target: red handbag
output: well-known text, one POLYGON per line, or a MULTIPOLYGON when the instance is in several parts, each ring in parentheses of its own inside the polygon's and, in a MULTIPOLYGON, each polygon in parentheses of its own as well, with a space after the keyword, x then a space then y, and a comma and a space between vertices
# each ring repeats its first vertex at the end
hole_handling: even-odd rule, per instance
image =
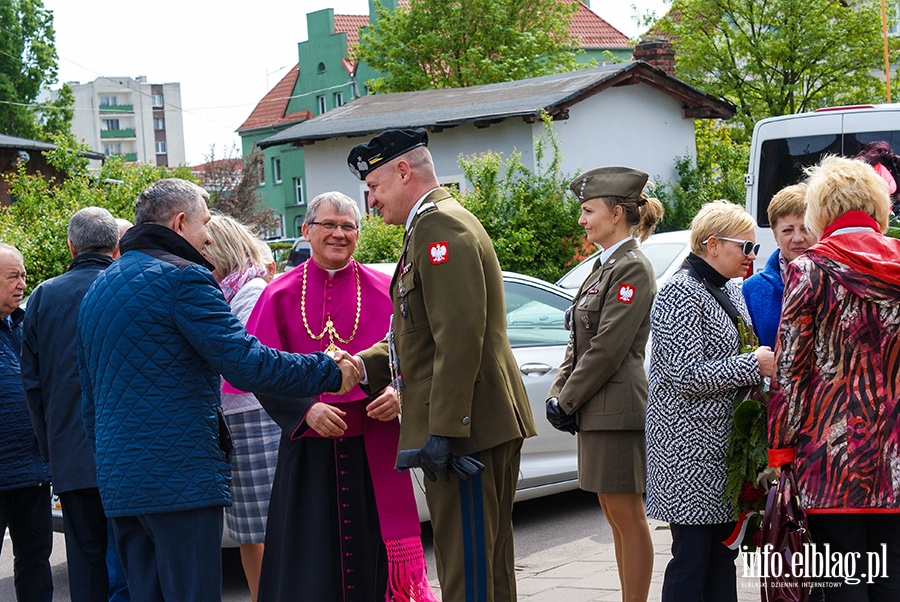
POLYGON ((805 546, 810 543, 806 513, 800 505, 799 495, 793 471, 790 465, 784 465, 776 486, 770 489, 761 526, 761 548, 769 551, 771 555, 780 556, 780 562, 772 562, 763 576, 764 585, 761 593, 763 602, 807 602, 810 597, 810 578, 791 574, 792 565, 791 558, 795 552, 803 553, 805 546))

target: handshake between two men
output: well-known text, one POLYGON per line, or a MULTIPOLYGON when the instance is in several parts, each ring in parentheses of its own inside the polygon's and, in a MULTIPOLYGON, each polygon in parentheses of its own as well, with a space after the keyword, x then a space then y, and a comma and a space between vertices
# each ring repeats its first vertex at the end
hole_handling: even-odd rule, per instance
MULTIPOLYGON (((418 466, 430 481, 434 482, 438 475, 447 481, 452 473, 462 480, 484 471, 484 464, 469 456, 451 453, 452 438, 430 434, 420 449, 399 450, 396 467, 400 472, 418 466)), ((343 419, 346 413, 336 406, 321 402, 313 405, 306 417, 307 424, 320 435, 324 437, 335 437, 342 436, 347 427, 343 419)), ((394 420, 400 413, 399 393, 389 385, 375 399, 366 406, 367 417, 383 421, 394 420)), ((349 391, 359 383, 364 373, 364 368, 360 359, 342 350, 330 354, 342 372, 342 385, 337 394, 343 394, 349 391)))

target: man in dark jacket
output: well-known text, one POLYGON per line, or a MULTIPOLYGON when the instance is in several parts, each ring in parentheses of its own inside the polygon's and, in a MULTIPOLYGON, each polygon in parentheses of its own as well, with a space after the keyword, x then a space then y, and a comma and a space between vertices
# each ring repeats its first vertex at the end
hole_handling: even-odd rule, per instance
POLYGON ((236 387, 259 394, 297 398, 347 390, 359 380, 355 367, 347 360, 340 366, 323 353, 300 355, 271 350, 249 335, 229 307, 211 272, 214 267, 200 253, 209 242, 207 192, 194 184, 175 178, 157 181, 141 193, 135 207, 135 225, 120 241, 122 256, 98 277, 81 303, 78 325, 84 423, 89 441, 94 443, 99 490, 107 516, 111 518, 132 600, 221 601, 221 565, 222 507, 231 503, 227 429, 220 427, 220 374, 236 387))
POLYGON ((22 381, 20 363, 22 340, 21 324, 25 313, 20 307, 26 285, 23 257, 16 248, 0 242, 0 535, 8 528, 14 552, 14 581, 17 600, 32 602, 49 602, 52 598, 53 587, 49 558, 52 547, 52 529, 50 507, 50 472, 39 451, 27 406, 22 381))
POLYGON ((78 376, 76 330, 79 306, 90 285, 118 254, 118 225, 108 210, 89 206, 74 214, 68 223, 68 248, 73 259, 66 273, 43 282, 31 295, 23 323, 24 339, 22 358, 22 374, 29 408, 42 455, 50 463, 54 492, 59 496, 64 512, 63 518, 71 602, 106 602, 109 597, 109 576, 107 570, 108 528, 98 489, 92 446, 87 441, 82 423, 81 388, 78 376))

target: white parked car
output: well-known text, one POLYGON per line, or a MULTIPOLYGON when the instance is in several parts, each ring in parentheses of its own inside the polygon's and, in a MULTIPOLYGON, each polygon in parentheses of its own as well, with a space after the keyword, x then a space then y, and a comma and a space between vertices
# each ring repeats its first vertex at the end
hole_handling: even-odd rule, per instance
MULTIPOLYGON (((653 234, 639 246, 641 250, 652 264, 657 282, 657 289, 680 269, 681 264, 690 252, 690 230, 683 230, 653 234)), ((594 263, 599 256, 600 250, 577 265, 555 283, 559 286, 576 291, 591 272, 594 263)))

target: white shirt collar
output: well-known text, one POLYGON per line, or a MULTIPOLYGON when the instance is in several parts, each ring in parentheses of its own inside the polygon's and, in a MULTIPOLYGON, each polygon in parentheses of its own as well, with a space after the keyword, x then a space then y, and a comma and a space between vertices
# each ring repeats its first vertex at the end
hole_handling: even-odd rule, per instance
POLYGON ((634 238, 630 235, 608 248, 603 250, 600 256, 601 265, 606 263, 606 262, 619 247, 626 242, 634 238))
POLYGON ((438 189, 438 186, 424 193, 412 208, 409 213, 405 225, 405 229, 409 230, 412 221, 424 201, 425 198, 434 191, 438 189))

